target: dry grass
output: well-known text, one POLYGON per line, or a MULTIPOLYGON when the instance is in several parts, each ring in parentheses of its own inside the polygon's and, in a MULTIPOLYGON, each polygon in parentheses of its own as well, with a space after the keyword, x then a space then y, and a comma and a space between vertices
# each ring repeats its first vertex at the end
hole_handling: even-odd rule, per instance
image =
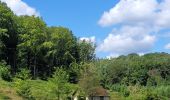
POLYGON ((24 100, 19 96, 18 96, 15 90, 10 86, 8 85, 10 84, 1 80, 0 81, 0 99, 4 100, 2 99, 6 100, 24 100), (5 99, 5 98, 6 98, 7 99, 5 99))

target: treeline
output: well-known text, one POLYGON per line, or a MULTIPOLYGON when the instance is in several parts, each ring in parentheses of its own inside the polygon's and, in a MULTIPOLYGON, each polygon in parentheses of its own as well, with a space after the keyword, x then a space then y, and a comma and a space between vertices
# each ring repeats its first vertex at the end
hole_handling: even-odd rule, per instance
POLYGON ((97 67, 97 73, 100 80, 101 85, 109 90, 118 92, 129 100, 169 100, 170 98, 170 54, 166 53, 151 53, 140 56, 137 54, 133 53, 126 56, 120 56, 117 58, 113 58, 109 60, 107 59, 100 60, 95 62, 95 67, 97 67))
POLYGON ((0 58, 1 62, 3 60, 7 62, 7 64, 11 66, 11 73, 14 74, 23 68, 26 68, 30 70, 33 77, 34 78, 41 77, 39 78, 45 79, 53 74, 53 73, 57 67, 62 67, 68 69, 72 63, 77 63, 77 64, 94 60, 95 58, 94 49, 95 51, 95 45, 92 43, 84 41, 80 41, 79 38, 75 37, 72 32, 72 31, 66 28, 62 27, 48 27, 44 21, 40 17, 32 16, 17 16, 9 9, 5 3, 0 2, 0 54, 0 58))
POLYGON ((151 53, 140 56, 139 55, 134 53, 135 54, 130 54, 126 56, 119 56, 118 58, 114 58, 109 60, 100 60, 96 62, 96 67, 99 67, 100 71, 99 75, 100 75, 101 79, 102 77, 101 81, 104 87, 106 87, 106 88, 113 84, 123 84, 128 86, 130 85, 134 85, 138 84, 144 86, 148 85, 152 86, 156 86, 158 85, 167 83, 170 79, 170 54, 166 53, 151 53))

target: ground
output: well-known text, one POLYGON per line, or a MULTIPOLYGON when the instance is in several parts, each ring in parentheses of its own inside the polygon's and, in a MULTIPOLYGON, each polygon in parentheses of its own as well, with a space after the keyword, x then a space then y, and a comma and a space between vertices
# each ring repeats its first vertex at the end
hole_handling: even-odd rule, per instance
POLYGON ((11 85, 11 83, 0 80, 0 100, 24 100, 19 96, 17 95, 16 91, 11 85))

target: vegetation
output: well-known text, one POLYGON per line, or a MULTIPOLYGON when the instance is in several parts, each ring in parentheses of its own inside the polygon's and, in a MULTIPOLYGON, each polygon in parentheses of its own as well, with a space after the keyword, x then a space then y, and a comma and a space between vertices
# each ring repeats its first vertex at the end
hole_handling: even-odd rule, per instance
POLYGON ((93 90, 98 87, 102 87, 108 90, 110 93, 111 100, 170 100, 170 54, 164 53, 151 53, 140 56, 134 53, 126 56, 123 55, 116 58, 108 59, 97 59, 95 56, 95 44, 88 41, 80 41, 79 38, 75 37, 70 29, 62 27, 51 27, 47 26, 45 22, 41 18, 34 16, 17 16, 7 7, 5 3, 0 2, 0 72, 0 99, 23 100, 21 99, 36 100, 69 100, 76 96, 82 96, 86 97, 90 95, 93 90))

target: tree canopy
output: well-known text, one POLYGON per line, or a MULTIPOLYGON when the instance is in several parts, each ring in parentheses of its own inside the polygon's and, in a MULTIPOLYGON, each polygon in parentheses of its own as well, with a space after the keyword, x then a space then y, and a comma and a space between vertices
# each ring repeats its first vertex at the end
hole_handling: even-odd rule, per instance
POLYGON ((78 38, 73 35, 72 31, 67 28, 61 27, 51 26, 53 27, 48 27, 42 18, 34 16, 17 16, 9 9, 5 3, 0 2, 0 42, 1 46, 0 49, 1 53, 0 60, 5 60, 12 68, 12 73, 14 74, 19 70, 22 68, 28 68, 35 79, 37 77, 46 78, 52 75, 52 74, 55 70, 56 67, 64 67, 68 69, 71 63, 79 63, 84 62, 91 61, 95 58, 94 53, 94 47, 92 44, 84 42, 80 42, 78 38))

